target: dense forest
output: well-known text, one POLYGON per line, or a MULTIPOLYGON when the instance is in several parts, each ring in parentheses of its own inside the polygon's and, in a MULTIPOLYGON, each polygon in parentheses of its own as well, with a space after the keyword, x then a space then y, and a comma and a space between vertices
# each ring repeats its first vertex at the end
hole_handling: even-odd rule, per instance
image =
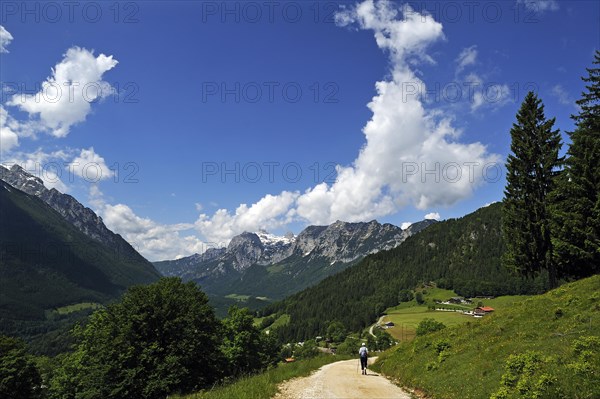
POLYGON ((290 314, 290 323, 277 329, 278 337, 284 342, 301 340, 321 335, 332 321, 339 321, 350 331, 356 331, 369 325, 388 307, 396 305, 403 290, 412 289, 421 284, 435 283, 440 287, 453 289, 463 296, 523 294, 541 293, 547 289, 547 280, 544 274, 532 279, 526 279, 513 275, 501 265, 501 257, 505 250, 501 229, 502 203, 495 203, 462 218, 449 220, 432 225, 417 235, 410 237, 396 249, 371 255, 355 266, 325 280, 319 284, 303 291, 265 309, 261 314, 290 314))

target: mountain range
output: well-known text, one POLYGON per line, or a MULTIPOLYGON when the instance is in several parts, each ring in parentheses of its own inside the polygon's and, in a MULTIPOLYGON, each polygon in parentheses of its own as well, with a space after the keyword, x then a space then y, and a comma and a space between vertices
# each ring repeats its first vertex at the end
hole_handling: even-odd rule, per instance
POLYGON ((297 292, 347 268, 370 254, 395 248, 408 237, 435 223, 435 220, 426 220, 413 224, 404 230, 391 224, 381 224, 374 220, 369 222, 353 223, 339 221, 327 226, 309 226, 296 236, 290 233, 284 236, 275 236, 265 231, 245 232, 233 238, 227 247, 209 249, 204 253, 170 261, 154 262, 155 267, 164 275, 180 277, 185 280, 197 282, 210 297, 213 303, 219 311, 236 300, 251 301, 250 305, 256 307, 297 292))
POLYGON ((109 302, 119 297, 127 287, 138 284, 146 284, 157 280, 161 276, 153 266, 119 235, 109 230, 95 213, 81 204, 71 196, 45 187, 40 179, 28 173, 18 166, 8 169, 0 167, 0 333, 17 334, 28 338, 54 330, 61 324, 59 320, 72 311, 57 312, 58 308, 87 303, 100 304, 109 302))

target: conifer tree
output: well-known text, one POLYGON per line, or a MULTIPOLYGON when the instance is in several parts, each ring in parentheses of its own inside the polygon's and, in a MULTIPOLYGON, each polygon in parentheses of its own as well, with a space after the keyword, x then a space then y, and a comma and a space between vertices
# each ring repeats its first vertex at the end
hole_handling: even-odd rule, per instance
POLYGON ((550 287, 556 287, 558 278, 557 270, 553 261, 549 217, 549 194, 553 189, 557 172, 561 159, 558 154, 561 146, 561 138, 558 130, 553 130, 555 119, 546 119, 544 113, 544 104, 533 92, 529 92, 516 116, 517 120, 511 128, 511 153, 508 158, 507 167, 507 185, 505 189, 503 220, 503 232, 507 247, 507 251, 503 257, 503 264, 511 270, 531 278, 544 269, 548 272, 550 287))
POLYGON ((587 68, 588 76, 581 79, 587 84, 581 98, 577 102, 580 112, 572 117, 576 123, 576 129, 569 134, 572 141, 568 151, 564 169, 557 180, 557 184, 553 194, 552 219, 552 243, 554 248, 556 263, 565 275, 578 278, 588 276, 600 272, 600 101, 600 51, 596 51, 593 68, 587 68))

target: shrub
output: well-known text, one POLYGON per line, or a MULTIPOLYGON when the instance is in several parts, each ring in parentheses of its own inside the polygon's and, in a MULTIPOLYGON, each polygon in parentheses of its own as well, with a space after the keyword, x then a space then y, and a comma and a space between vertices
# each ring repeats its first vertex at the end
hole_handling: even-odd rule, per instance
POLYGON ((447 326, 441 322, 435 320, 431 318, 424 318, 419 324, 416 331, 416 336, 420 336, 444 329, 447 326))

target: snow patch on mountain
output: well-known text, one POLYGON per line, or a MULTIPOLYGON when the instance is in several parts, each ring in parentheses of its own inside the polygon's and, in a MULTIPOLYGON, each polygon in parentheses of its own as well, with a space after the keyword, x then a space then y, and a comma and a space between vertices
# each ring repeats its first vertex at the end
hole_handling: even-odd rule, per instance
POLYGON ((255 233, 259 238, 261 242, 265 247, 277 245, 285 245, 292 244, 296 238, 293 233, 289 233, 284 236, 278 236, 270 233, 264 230, 260 230, 255 233))

